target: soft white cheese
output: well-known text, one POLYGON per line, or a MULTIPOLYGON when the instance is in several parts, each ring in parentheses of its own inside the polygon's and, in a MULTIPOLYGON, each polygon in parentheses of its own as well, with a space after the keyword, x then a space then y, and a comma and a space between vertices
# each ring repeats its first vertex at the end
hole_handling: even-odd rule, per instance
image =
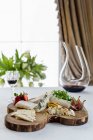
POLYGON ((59 99, 56 97, 52 95, 50 98, 50 102, 58 103, 59 104, 65 107, 69 108, 71 106, 71 102, 66 100, 60 99, 59 99))
POLYGON ((22 109, 18 110, 15 112, 11 113, 11 116, 14 116, 21 119, 32 122, 36 120, 36 115, 35 110, 31 109, 33 110, 29 110, 22 109))
POLYGON ((30 102, 32 101, 20 101, 15 104, 15 105, 17 108, 28 109, 33 109, 38 105, 35 103, 30 102))

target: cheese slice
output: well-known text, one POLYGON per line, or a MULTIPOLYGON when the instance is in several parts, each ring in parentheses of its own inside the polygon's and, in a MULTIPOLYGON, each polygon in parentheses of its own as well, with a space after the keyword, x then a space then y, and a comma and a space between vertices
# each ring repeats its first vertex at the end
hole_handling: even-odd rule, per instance
POLYGON ((28 109, 33 109, 38 105, 35 103, 30 102, 32 101, 20 101, 15 104, 15 105, 17 108, 28 109))
POLYGON ((65 107, 70 108, 71 104, 71 102, 66 100, 60 99, 56 98, 58 97, 52 96, 51 95, 50 102, 53 102, 61 105, 65 107))
POLYGON ((35 110, 31 109, 33 110, 29 110, 21 109, 19 110, 18 110, 15 112, 11 113, 11 116, 15 116, 16 118, 28 121, 32 122, 36 120, 36 115, 35 110))

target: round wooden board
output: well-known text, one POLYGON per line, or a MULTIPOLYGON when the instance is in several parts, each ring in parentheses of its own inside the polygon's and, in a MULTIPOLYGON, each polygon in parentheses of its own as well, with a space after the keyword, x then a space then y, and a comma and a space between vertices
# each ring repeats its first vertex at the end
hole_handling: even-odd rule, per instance
POLYGON ((84 107, 83 109, 79 111, 75 111, 75 117, 71 116, 63 116, 63 115, 59 117, 57 116, 49 116, 50 120, 49 118, 49 122, 56 122, 60 123, 64 125, 76 126, 77 125, 82 125, 86 123, 87 123, 88 119, 88 113, 86 109, 84 107))
POLYGON ((37 113, 36 116, 36 121, 32 122, 25 121, 23 120, 19 120, 14 117, 11 116, 11 113, 9 113, 9 114, 5 116, 5 125, 8 129, 21 132, 31 132, 39 130, 43 128, 44 128, 44 127, 47 123, 48 122, 47 115, 48 114, 41 112, 43 113, 37 113))
POLYGON ((8 114, 13 112, 16 111, 17 111, 17 109, 14 105, 13 103, 12 103, 8 105, 7 108, 7 112, 8 114))
MULTIPOLYGON (((86 109, 84 107, 83 109, 79 111, 75 111, 76 116, 75 117, 71 116, 60 116, 62 117, 48 115, 48 119, 49 121, 47 122, 56 122, 66 125, 70 125, 74 126, 78 125, 82 125, 86 123, 87 123, 88 119, 88 113, 86 109)), ((17 109, 13 104, 9 104, 7 108, 7 112, 10 113, 16 111, 17 109)))

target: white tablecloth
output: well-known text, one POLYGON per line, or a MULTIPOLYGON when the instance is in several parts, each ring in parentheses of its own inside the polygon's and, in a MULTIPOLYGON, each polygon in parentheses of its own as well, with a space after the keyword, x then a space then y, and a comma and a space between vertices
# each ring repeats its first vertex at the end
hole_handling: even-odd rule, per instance
MULTIPOLYGON (((7 106, 11 97, 11 90, 8 88, 1 88, 0 91, 0 139, 3 140, 93 140, 93 87, 91 86, 84 91, 85 92, 77 93, 70 93, 71 95, 76 97, 81 96, 82 101, 84 99, 88 100, 85 103, 85 107, 87 108, 89 115, 89 119, 87 124, 79 126, 67 126, 60 124, 55 123, 49 124, 47 124, 45 128, 35 132, 18 132, 12 131, 6 128, 4 124, 4 118, 7 112, 7 106)), ((61 89, 59 88, 19 88, 18 90, 18 88, 14 90, 17 92, 24 91, 28 93, 29 93, 29 97, 35 97, 40 95, 48 91, 55 89, 61 89)))

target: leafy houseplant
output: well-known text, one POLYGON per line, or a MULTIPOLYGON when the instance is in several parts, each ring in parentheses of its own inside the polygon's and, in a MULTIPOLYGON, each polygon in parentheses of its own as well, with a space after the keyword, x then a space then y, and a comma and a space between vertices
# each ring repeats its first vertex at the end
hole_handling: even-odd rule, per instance
POLYGON ((2 53, 0 60, 0 84, 2 84, 2 86, 5 82, 4 78, 3 77, 6 73, 6 71, 10 71, 15 70, 19 71, 19 80, 18 82, 20 86, 23 86, 23 78, 27 79, 29 81, 28 84, 30 86, 34 86, 34 81, 38 81, 38 86, 43 86, 43 83, 41 82, 40 81, 46 78, 46 76, 44 72, 46 70, 46 66, 45 65, 36 63, 36 56, 31 56, 30 52, 28 51, 25 52, 20 55, 19 54, 18 50, 16 50, 15 53, 15 55, 9 58, 2 53))

